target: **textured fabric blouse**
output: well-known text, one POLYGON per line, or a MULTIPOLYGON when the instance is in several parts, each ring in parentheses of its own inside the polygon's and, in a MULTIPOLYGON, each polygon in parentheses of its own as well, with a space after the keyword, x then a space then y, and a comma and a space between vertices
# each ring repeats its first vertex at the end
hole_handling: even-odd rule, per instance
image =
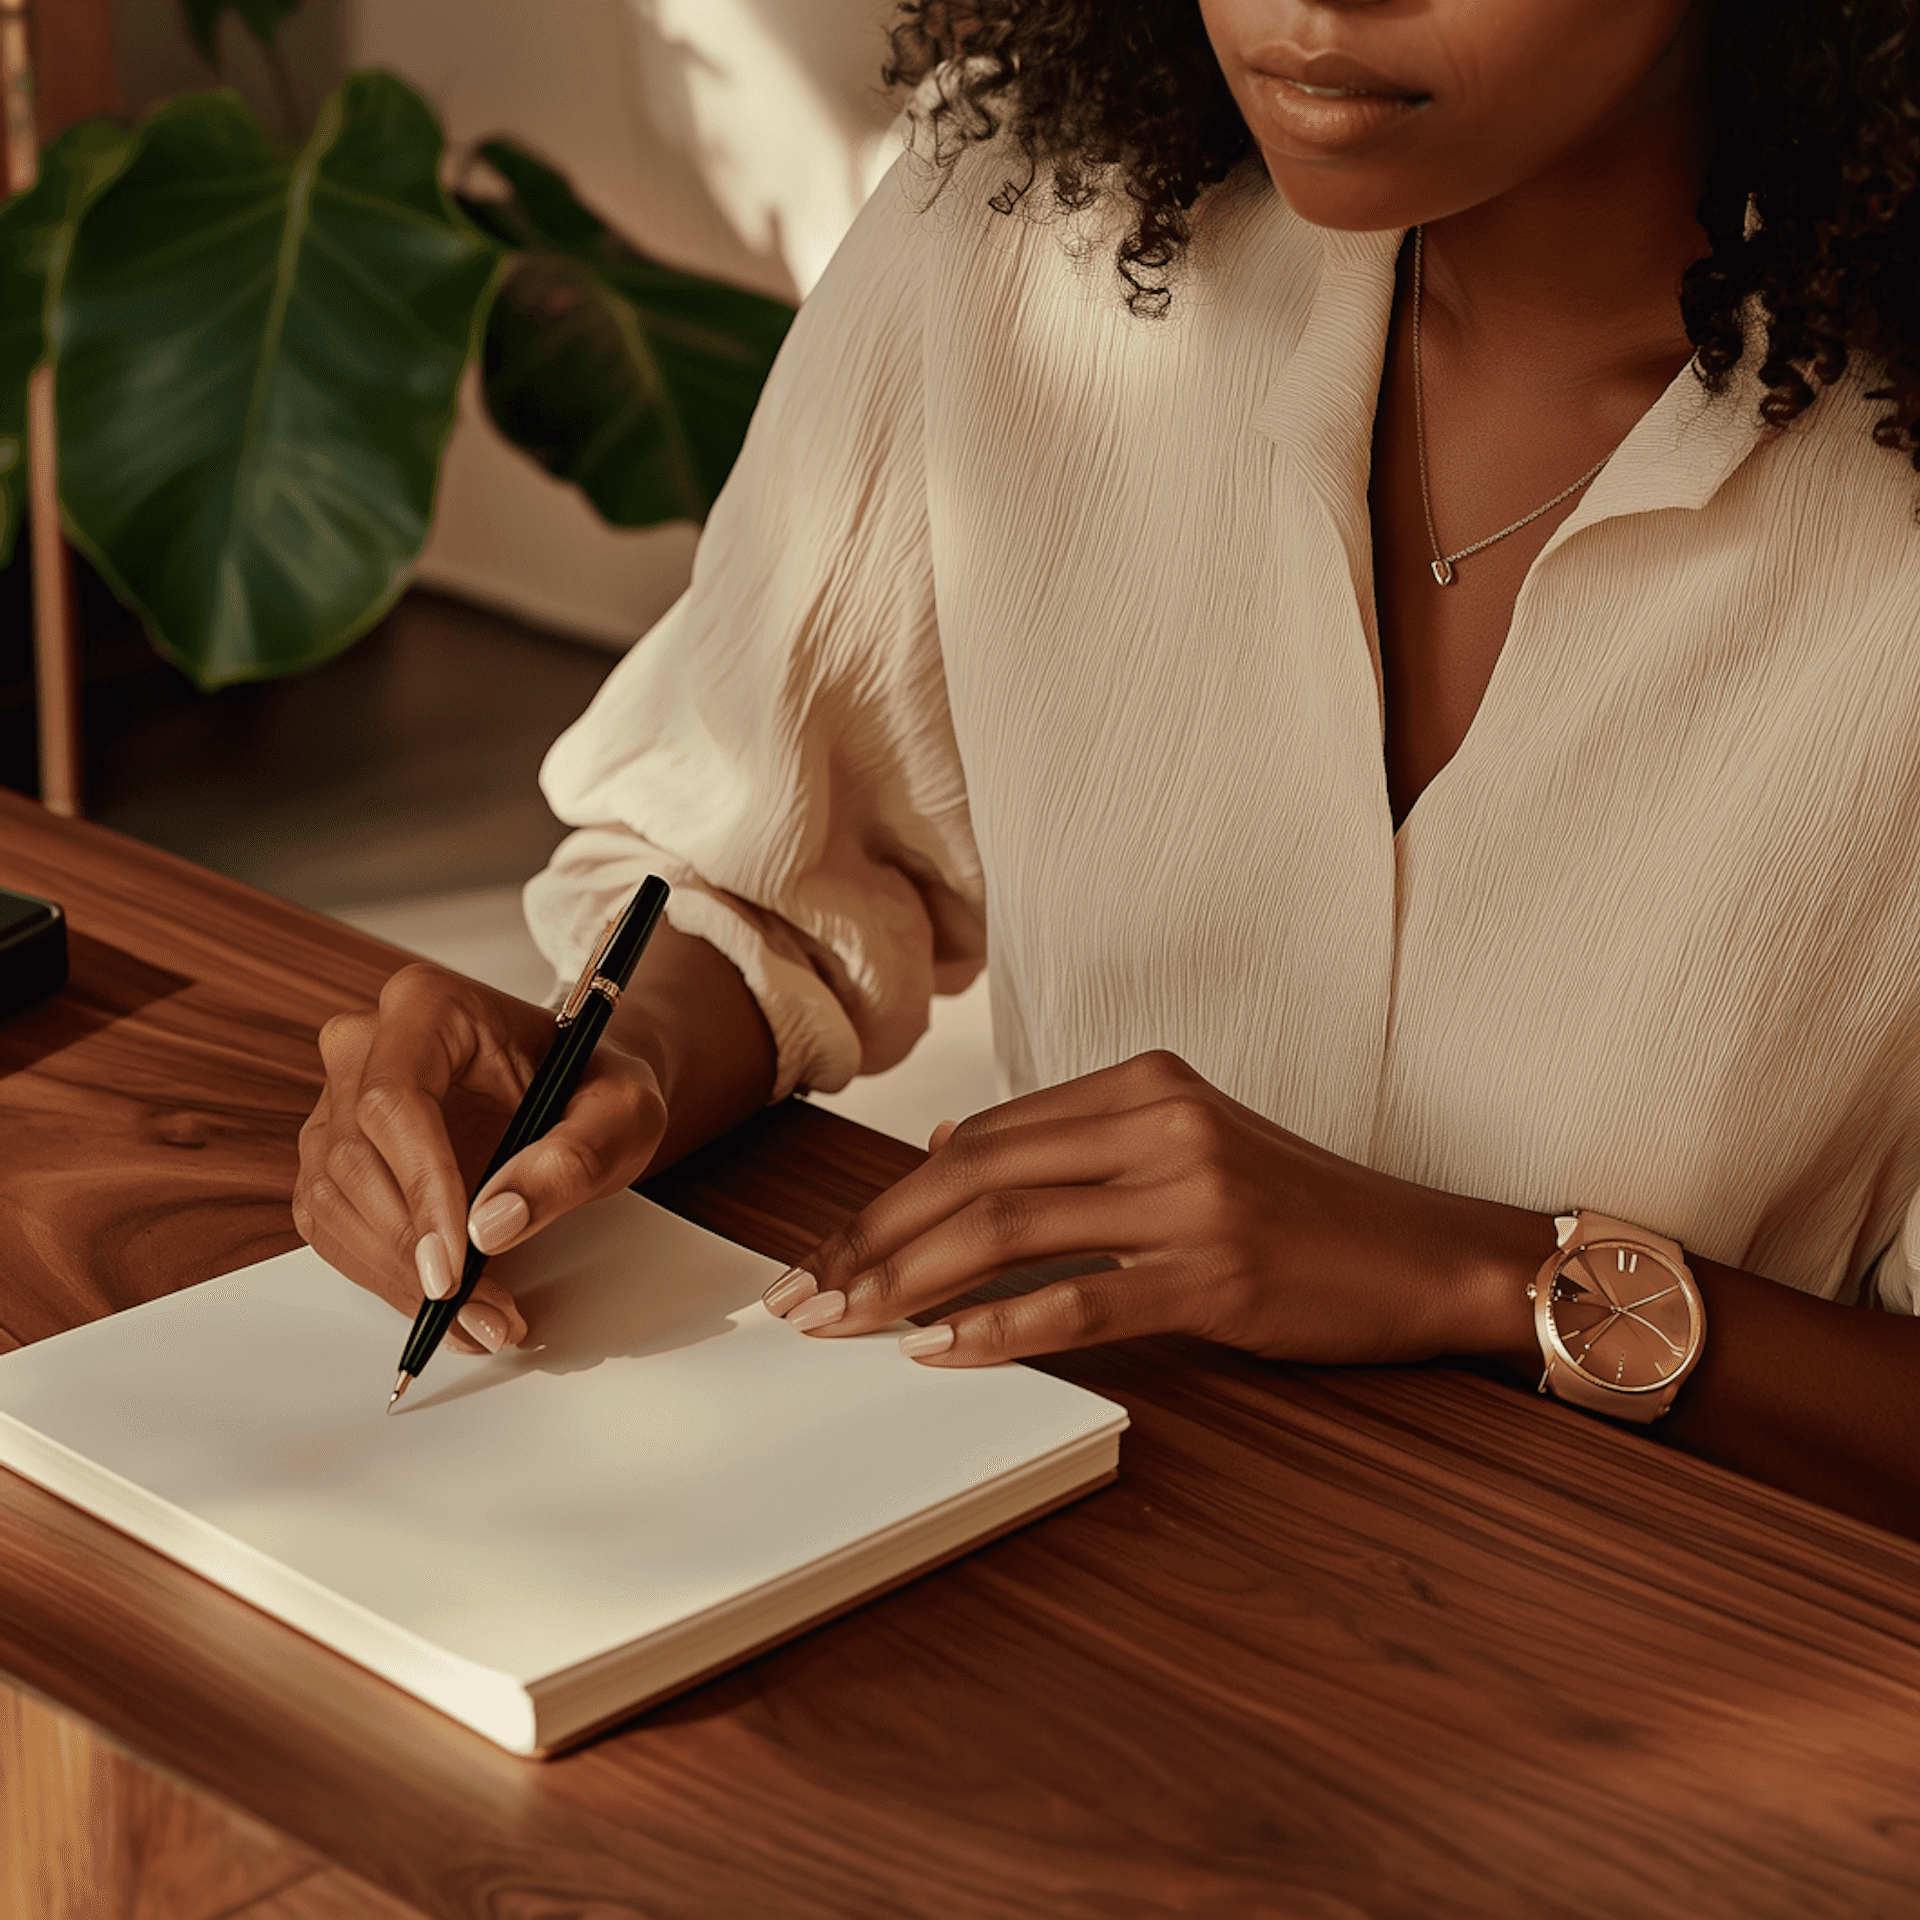
POLYGON ((931 993, 961 989, 990 954, 996 1055, 1016 1093, 1166 1046, 1235 1098, 1337 1153, 1420 1183, 1542 1210, 1580 1203, 1650 1225, 1698 1251, 1826 1297, 1870 1297, 1912 1311, 1920 1286, 1920 540, 1913 469, 1868 438, 1876 408, 1849 383, 1782 434, 1760 429, 1751 377, 1715 400, 1685 371, 1631 432, 1527 573, 1496 670, 1465 741, 1395 832, 1387 793, 1367 500, 1371 438, 1400 234, 1328 234, 1297 220, 1256 170, 1244 169, 1203 203, 1191 268, 1165 321, 1134 319, 1114 292, 1107 237, 986 207, 1006 168, 983 151, 937 197, 911 157, 878 190, 797 321, 701 546, 691 588, 550 752, 542 782, 571 835, 527 892, 534 935, 569 976, 614 905, 651 868, 675 883, 671 918, 739 965, 778 1042, 779 1090, 832 1087, 901 1059, 924 1027, 931 993))

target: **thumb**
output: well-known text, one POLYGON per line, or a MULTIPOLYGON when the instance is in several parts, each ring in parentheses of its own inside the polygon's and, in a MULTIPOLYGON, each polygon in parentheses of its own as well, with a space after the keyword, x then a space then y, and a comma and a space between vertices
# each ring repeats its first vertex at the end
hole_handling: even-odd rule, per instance
POLYGON ((602 1048, 557 1124, 541 1138, 525 1148, 483 1185, 468 1214, 468 1231, 474 1245, 491 1256, 519 1244, 574 1208, 623 1189, 645 1172, 665 1130, 667 1108, 651 1069, 638 1057, 602 1048))

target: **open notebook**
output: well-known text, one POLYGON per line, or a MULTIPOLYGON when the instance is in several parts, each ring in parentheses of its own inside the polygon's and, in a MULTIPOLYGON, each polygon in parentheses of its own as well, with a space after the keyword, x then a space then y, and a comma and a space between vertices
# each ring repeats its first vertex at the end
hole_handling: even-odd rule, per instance
POLYGON ((892 1334, 821 1340, 798 1333, 758 1305, 776 1265, 625 1193, 573 1216, 490 1269, 515 1287, 535 1350, 469 1360, 444 1347, 391 1418, 383 1412, 406 1322, 304 1249, 0 1356, 0 1461, 519 1753, 546 1753, 1098 1484, 1115 1472, 1124 1411, 1097 1396, 1024 1367, 936 1371, 901 1357, 892 1334))

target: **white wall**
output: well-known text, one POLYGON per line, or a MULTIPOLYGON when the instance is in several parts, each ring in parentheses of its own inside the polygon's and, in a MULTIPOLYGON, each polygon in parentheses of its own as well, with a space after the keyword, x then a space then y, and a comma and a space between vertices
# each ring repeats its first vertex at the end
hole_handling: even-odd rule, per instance
MULTIPOLYGON (((671 263, 792 299, 808 290, 891 155, 894 108, 879 92, 887 0, 343 0, 346 64, 382 66, 404 76, 433 101, 456 148, 505 132, 561 167, 586 201, 642 248, 671 263)), ((686 525, 623 532, 606 527, 578 493, 521 458, 489 428, 470 384, 447 461, 437 522, 421 565, 422 580, 612 645, 628 644, 685 585, 695 531, 686 525)))

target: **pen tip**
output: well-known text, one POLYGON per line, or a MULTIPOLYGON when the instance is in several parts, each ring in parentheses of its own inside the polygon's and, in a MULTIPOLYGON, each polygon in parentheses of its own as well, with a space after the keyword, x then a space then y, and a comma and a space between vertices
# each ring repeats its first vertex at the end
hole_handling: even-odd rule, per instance
POLYGON ((386 1412, 390 1414, 405 1392, 410 1382, 410 1377, 403 1372, 398 1378, 387 1405, 386 1412))

